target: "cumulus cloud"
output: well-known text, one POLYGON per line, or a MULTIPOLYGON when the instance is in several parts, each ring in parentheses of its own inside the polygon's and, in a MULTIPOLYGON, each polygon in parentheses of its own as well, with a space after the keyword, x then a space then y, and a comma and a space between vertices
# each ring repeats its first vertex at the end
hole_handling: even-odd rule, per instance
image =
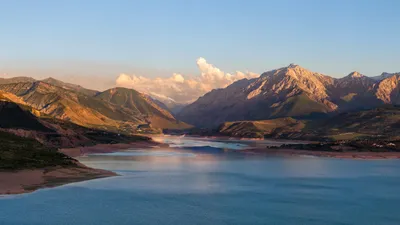
POLYGON ((132 88, 142 92, 147 93, 161 100, 175 101, 179 103, 189 103, 195 101, 197 98, 214 89, 226 87, 234 82, 245 78, 249 79, 254 78, 259 76, 259 74, 248 72, 245 73, 238 71, 232 74, 223 72, 218 68, 213 65, 208 63, 204 58, 199 58, 197 61, 197 65, 200 71, 200 76, 189 77, 185 77, 181 74, 175 73, 170 77, 164 78, 159 77, 155 78, 147 78, 143 76, 120 74, 116 81, 116 86, 132 88))

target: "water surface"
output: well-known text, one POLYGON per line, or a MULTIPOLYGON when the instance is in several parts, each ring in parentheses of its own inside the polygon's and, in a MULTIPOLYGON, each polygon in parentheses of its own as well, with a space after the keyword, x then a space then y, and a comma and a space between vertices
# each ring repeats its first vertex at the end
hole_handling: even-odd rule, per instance
POLYGON ((243 154, 239 152, 250 145, 271 144, 252 141, 242 141, 165 137, 158 140, 171 144, 175 149, 158 148, 153 150, 135 149, 108 154, 91 155, 80 159, 86 165, 115 171, 122 176, 71 184, 56 188, 42 190, 29 194, 0 198, 0 224, 25 225, 39 224, 43 225, 64 224, 82 225, 129 224, 280 224, 330 224, 334 225, 353 224, 400 224, 400 215, 397 210, 400 203, 400 165, 398 160, 350 160, 308 157, 277 157, 257 156, 243 154))

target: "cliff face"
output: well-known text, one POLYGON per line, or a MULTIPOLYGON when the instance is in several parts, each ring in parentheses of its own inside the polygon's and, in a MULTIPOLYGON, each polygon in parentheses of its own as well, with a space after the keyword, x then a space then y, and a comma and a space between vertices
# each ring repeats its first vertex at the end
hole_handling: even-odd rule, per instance
POLYGON ((381 81, 377 86, 376 97, 381 100, 385 103, 390 104, 400 104, 400 74, 396 74, 392 76, 381 81))
POLYGON ((299 66, 292 64, 286 67, 263 73, 259 78, 248 80, 241 80, 223 89, 213 90, 184 108, 177 116, 181 120, 200 127, 214 127, 226 121, 249 120, 263 120, 273 118, 291 116, 306 116, 359 109, 364 109, 376 107, 385 103, 396 104, 399 88, 398 75, 393 75, 381 80, 369 78, 357 72, 353 72, 343 78, 338 79, 310 71, 299 66))

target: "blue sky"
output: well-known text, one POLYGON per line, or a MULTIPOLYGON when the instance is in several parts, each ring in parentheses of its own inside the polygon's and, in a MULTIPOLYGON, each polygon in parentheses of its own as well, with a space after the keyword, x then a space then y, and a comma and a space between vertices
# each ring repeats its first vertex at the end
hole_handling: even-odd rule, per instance
POLYGON ((338 77, 355 70, 370 76, 379 74, 384 71, 391 72, 400 71, 400 16, 399 12, 400 0, 370 0, 281 0, 277 1, 259 0, 204 0, 200 1, 184 0, 130 0, 126 1, 118 0, 58 0, 54 1, 36 0, 0 0, 0 73, 24 72, 28 75, 35 75, 41 71, 57 74, 70 73, 85 75, 97 75, 114 77, 123 72, 148 76, 170 76, 172 72, 187 74, 199 73, 196 64, 196 58, 203 57, 225 72, 244 71, 252 71, 258 73, 294 63, 315 71, 338 77))

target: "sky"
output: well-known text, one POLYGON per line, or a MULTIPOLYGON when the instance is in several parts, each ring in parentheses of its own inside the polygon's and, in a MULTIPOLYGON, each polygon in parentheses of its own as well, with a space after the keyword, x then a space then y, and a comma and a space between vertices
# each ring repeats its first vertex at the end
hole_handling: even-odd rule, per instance
POLYGON ((249 0, 126 0, 56 0, 0 0, 0 76, 31 76, 36 78, 55 77, 71 82, 75 81, 91 88, 103 89, 117 84, 123 74, 131 82, 137 77, 143 77, 147 79, 162 79, 169 82, 177 73, 186 79, 202 83, 207 76, 204 65, 211 65, 213 69, 209 70, 224 80, 221 85, 245 76, 251 77, 256 74, 295 63, 311 70, 335 77, 342 77, 355 70, 369 76, 379 75, 383 72, 400 72, 400 16, 398 12, 400 1, 396 0, 249 0), (203 68, 199 65, 199 61, 204 60, 203 68))

